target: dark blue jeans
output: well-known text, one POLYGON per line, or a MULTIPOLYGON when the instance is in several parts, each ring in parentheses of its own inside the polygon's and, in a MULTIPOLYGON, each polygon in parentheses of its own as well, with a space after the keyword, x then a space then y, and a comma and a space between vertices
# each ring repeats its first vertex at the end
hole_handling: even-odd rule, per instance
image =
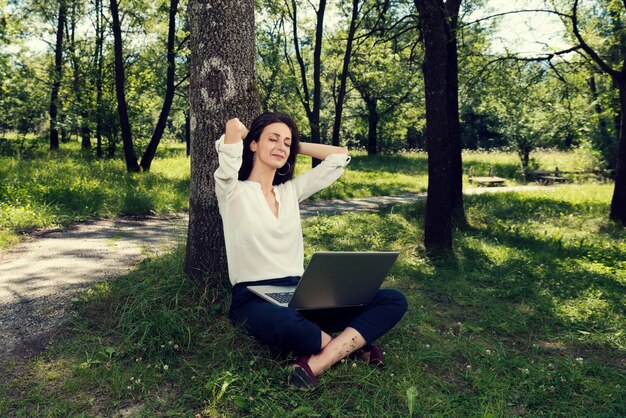
POLYGON ((380 289, 372 301, 366 306, 301 311, 272 304, 259 297, 247 289, 247 285, 296 285, 300 277, 285 277, 285 278, 235 284, 232 291, 232 301, 229 315, 232 325, 241 325, 247 333, 262 343, 275 347, 282 351, 306 355, 315 354, 321 351, 321 331, 328 333, 340 332, 349 327, 356 329, 364 338, 368 345, 389 331, 402 317, 407 309, 407 300, 400 291, 389 289, 380 289))

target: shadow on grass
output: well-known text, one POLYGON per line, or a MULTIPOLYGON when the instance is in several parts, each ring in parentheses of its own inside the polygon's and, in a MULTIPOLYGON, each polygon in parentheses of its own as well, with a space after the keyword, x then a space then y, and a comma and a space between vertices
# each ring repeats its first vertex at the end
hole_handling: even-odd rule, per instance
MULTIPOLYGON (((424 268, 403 266, 402 270, 417 281, 420 287, 434 303, 451 311, 453 317, 494 334, 524 340, 548 340, 556 338, 570 340, 572 351, 589 349, 589 345, 601 347, 605 356, 613 358, 612 363, 623 369, 626 365, 617 361, 622 354, 615 339, 626 325, 624 318, 626 298, 626 283, 619 280, 620 260, 626 259, 624 247, 605 245, 601 236, 581 241, 569 240, 557 236, 534 234, 532 229, 508 228, 494 222, 489 222, 483 227, 475 227, 455 236, 454 252, 431 263, 434 269, 433 274, 425 274, 424 268)), ((524 198, 517 195, 506 195, 506 201, 517 210, 510 211, 500 205, 504 196, 485 195, 467 199, 469 208, 478 202, 488 213, 485 218, 494 220, 508 218, 523 224, 547 210, 553 222, 558 222, 556 213, 573 211, 579 214, 587 213, 589 205, 568 203, 544 198, 524 198)), ((401 207, 399 212, 422 228, 423 220, 421 207, 413 205, 401 207)), ((624 232, 611 230, 616 239, 624 238, 624 232)))

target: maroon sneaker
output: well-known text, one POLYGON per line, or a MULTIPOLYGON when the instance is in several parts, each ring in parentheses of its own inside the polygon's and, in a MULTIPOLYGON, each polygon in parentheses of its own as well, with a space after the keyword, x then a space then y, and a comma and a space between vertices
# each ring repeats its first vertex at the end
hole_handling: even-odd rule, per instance
POLYGON ((307 390, 312 390, 316 388, 318 384, 318 381, 307 363, 311 356, 300 356, 292 366, 292 371, 288 378, 288 383, 290 388, 306 391, 307 390))

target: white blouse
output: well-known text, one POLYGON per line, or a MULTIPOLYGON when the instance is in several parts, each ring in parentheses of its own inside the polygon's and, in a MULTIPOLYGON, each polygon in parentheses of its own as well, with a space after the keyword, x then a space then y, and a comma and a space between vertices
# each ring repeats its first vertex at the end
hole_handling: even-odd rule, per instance
POLYGON ((216 194, 223 224, 229 275, 232 284, 292 276, 301 276, 304 270, 303 265, 304 261, 303 240, 300 219, 299 203, 310 196, 335 182, 343 174, 343 168, 350 162, 350 157, 343 154, 331 154, 315 168, 289 181, 273 187, 278 205, 278 216, 274 215, 266 201, 259 183, 251 181, 238 181, 238 173, 242 163, 243 141, 232 144, 225 144, 223 135, 216 143, 219 160, 219 168, 214 172, 216 194))

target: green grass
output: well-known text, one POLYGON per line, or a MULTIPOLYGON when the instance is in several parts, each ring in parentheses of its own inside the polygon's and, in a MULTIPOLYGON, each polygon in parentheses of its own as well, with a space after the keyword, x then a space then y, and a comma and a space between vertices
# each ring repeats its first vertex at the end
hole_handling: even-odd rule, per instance
POLYGON ((52 153, 40 152, 30 158, 20 158, 0 156, 0 220, 0 249, 18 241, 18 233, 36 228, 68 225, 73 222, 93 218, 135 214, 164 214, 188 210, 189 194, 189 160, 184 154, 184 145, 162 143, 158 153, 167 157, 155 159, 150 172, 138 174, 125 173, 125 165, 122 160, 100 159, 81 153, 76 143, 63 144, 60 151, 52 153))
POLYGON ((386 352, 387 368, 374 371, 362 363, 342 362, 321 377, 321 386, 310 394, 285 389, 289 358, 256 343, 228 324, 229 286, 219 286, 209 293, 189 282, 182 272, 183 246, 167 255, 146 260, 126 277, 99 284, 73 301, 74 314, 51 349, 26 365, 4 364, 0 374, 0 416, 109 416, 121 412, 133 416, 376 416, 474 416, 580 416, 607 417, 626 416, 626 231, 606 221, 612 188, 608 185, 563 186, 557 194, 544 191, 470 196, 465 201, 471 228, 455 232, 453 254, 433 261, 423 255, 423 204, 391 206, 379 214, 363 213, 313 217, 303 222, 307 258, 318 250, 399 250, 400 256, 385 284, 404 291, 410 307, 400 324, 380 341, 386 352))
MULTIPOLYGON (((20 234, 38 228, 65 226, 73 222, 93 218, 132 214, 164 214, 188 210, 190 161, 185 155, 184 144, 162 141, 150 173, 130 174, 125 172, 125 165, 122 159, 98 159, 80 150, 80 144, 74 141, 62 144, 60 150, 49 153, 45 140, 31 136, 0 138, 0 249, 9 247, 19 241, 20 234)), ((427 157, 425 153, 403 153, 368 157, 364 152, 355 151, 348 169, 339 181, 312 197, 325 199, 393 195, 409 192, 424 192, 427 188, 427 157)), ((512 153, 498 152, 467 152, 464 156, 464 168, 474 167, 476 175, 486 175, 490 167, 494 167, 494 174, 506 178, 509 185, 524 183, 517 156, 512 153)), ((557 161, 561 170, 579 169, 588 159, 581 157, 579 152, 538 151, 532 155, 542 168, 551 169, 557 161)), ((299 156, 296 174, 310 169, 310 158, 299 156)), ((464 187, 471 187, 466 178, 464 187)))

